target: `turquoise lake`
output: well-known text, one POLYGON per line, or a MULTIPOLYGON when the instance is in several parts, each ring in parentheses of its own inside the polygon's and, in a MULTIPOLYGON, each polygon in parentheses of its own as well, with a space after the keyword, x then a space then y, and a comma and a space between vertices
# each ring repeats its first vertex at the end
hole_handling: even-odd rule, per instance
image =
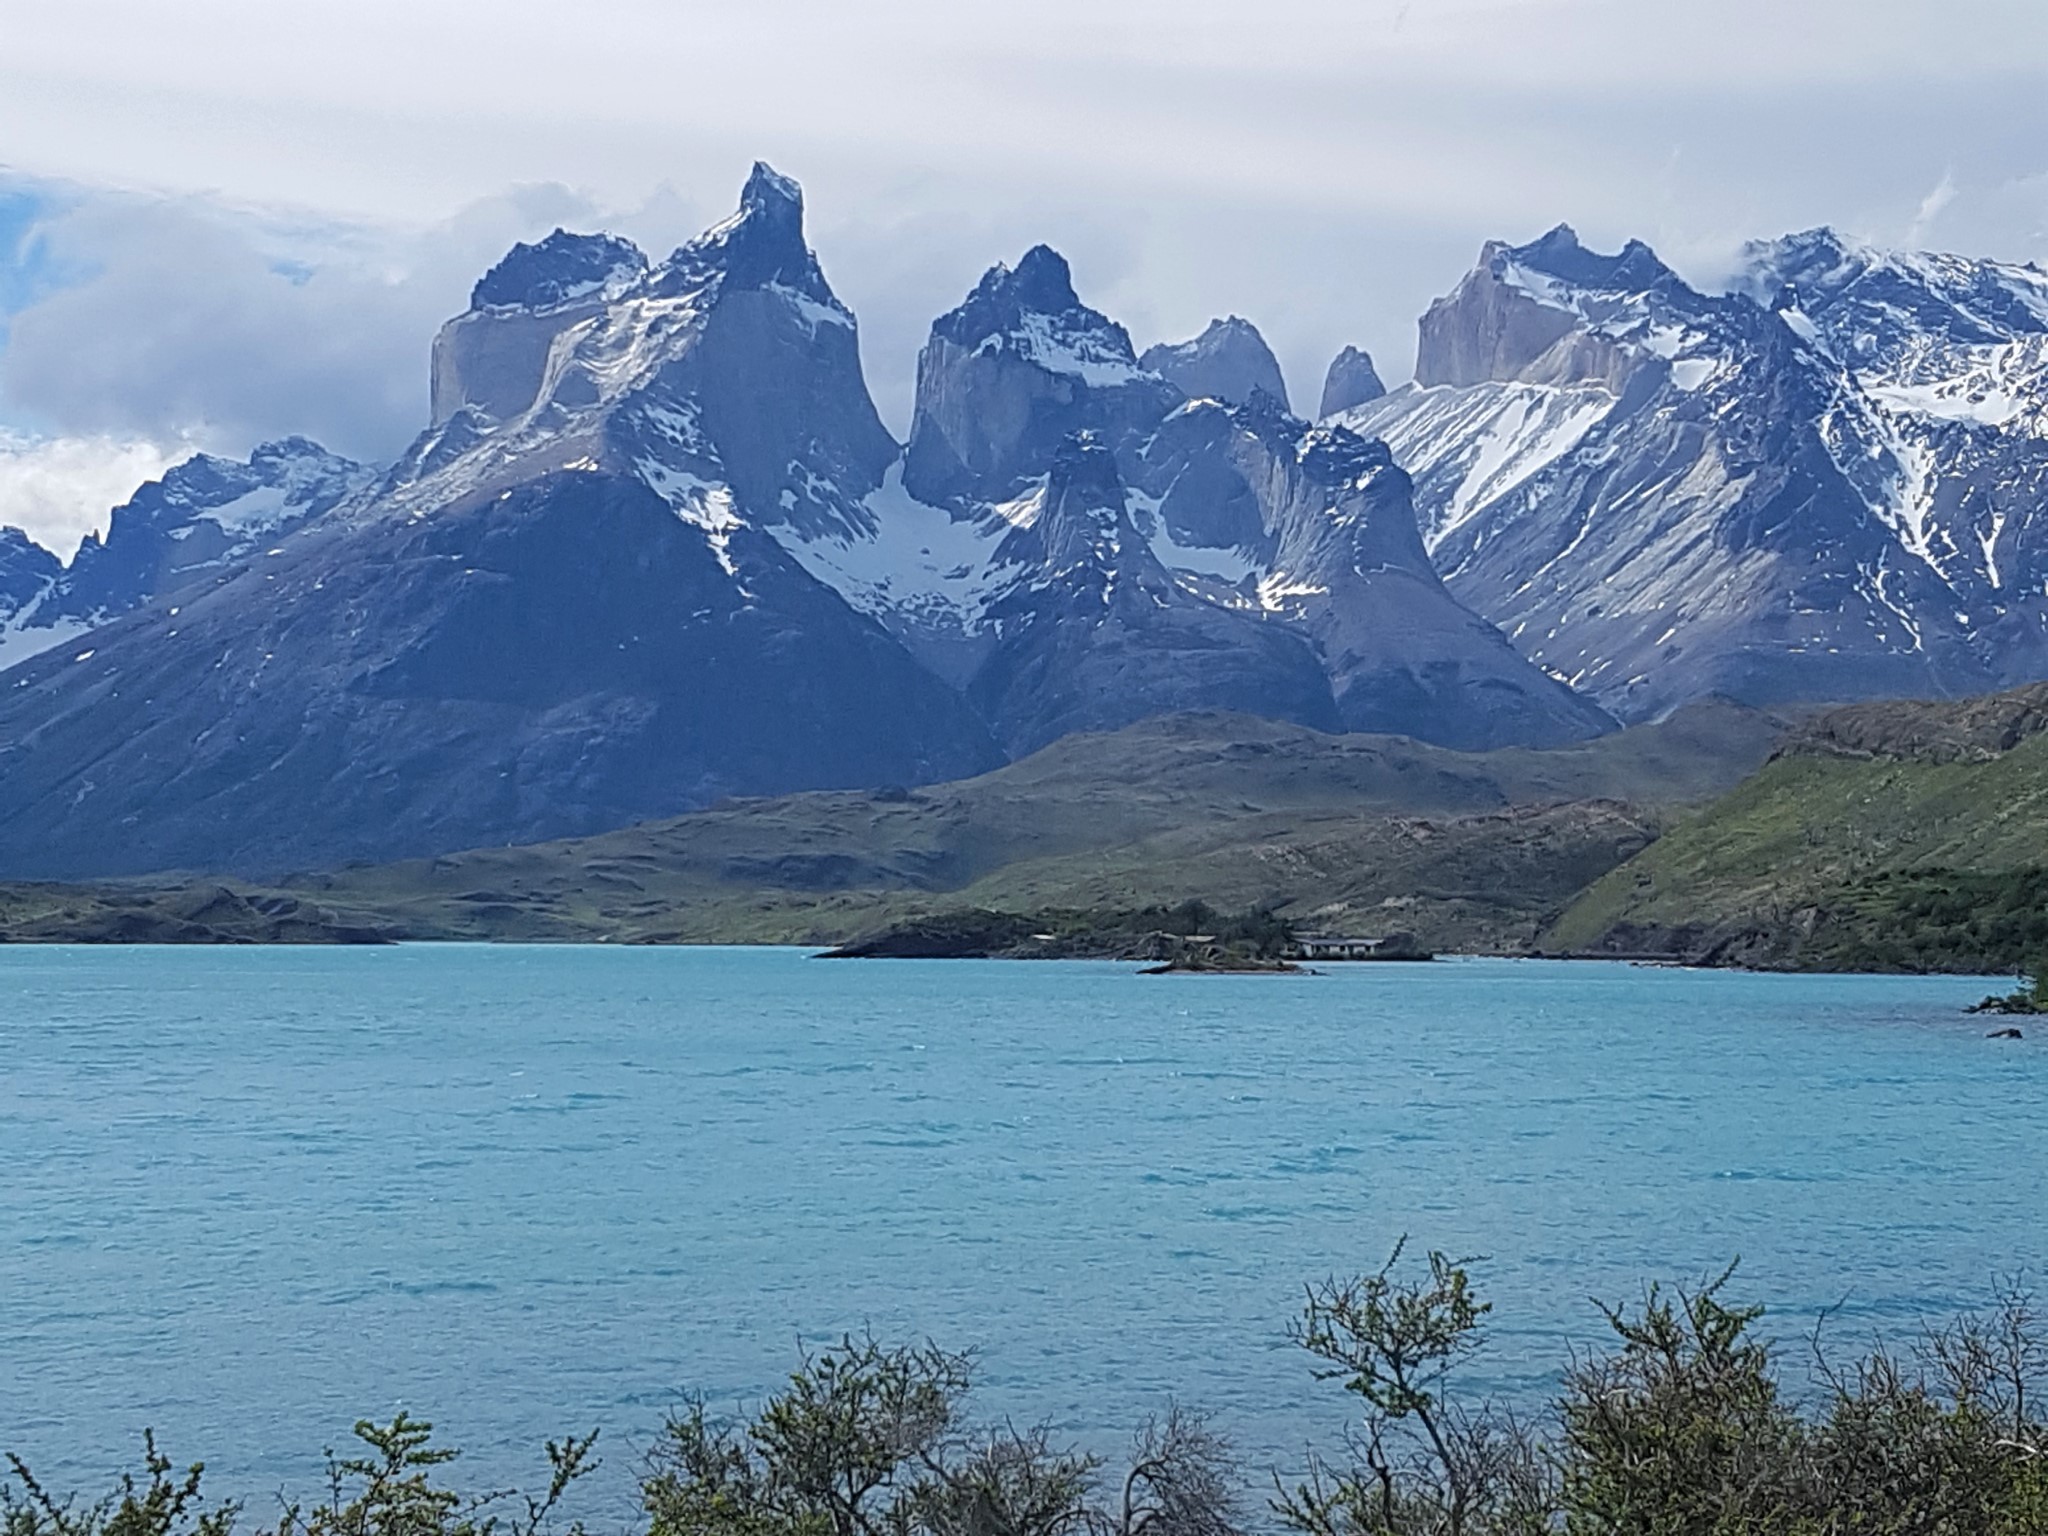
POLYGON ((858 1329, 980 1347, 979 1412, 1052 1424, 1106 1452, 1171 1396, 1209 1410, 1258 1466, 1295 1466, 1307 1441, 1331 1447, 1346 1405, 1285 1339, 1305 1280, 1378 1265, 1397 1236, 1468 1255, 1496 1314, 1474 1386, 1540 1404, 1569 1345, 1600 1342, 1599 1300, 1631 1299, 1649 1277, 1695 1281, 1741 1256, 1736 1294, 1771 1304, 1773 1329, 1796 1340, 1828 1306, 1850 1343, 1985 1301, 1995 1276, 2048 1261, 2048 1037, 1993 1042, 1961 1009, 1989 987, 1971 978, 1783 977, 1499 960, 1337 968, 1322 977, 1146 977, 1103 963, 815 962, 798 951, 501 947, 322 950, 9 949, 0 952, 0 1436, 58 1487, 98 1485, 152 1426, 178 1461, 204 1457, 221 1492, 315 1491, 321 1454, 355 1419, 409 1407, 463 1446, 466 1481, 532 1480, 544 1437, 602 1425, 608 1462, 584 1509, 622 1509, 639 1446, 688 1390, 738 1408, 780 1382, 802 1340, 858 1329))

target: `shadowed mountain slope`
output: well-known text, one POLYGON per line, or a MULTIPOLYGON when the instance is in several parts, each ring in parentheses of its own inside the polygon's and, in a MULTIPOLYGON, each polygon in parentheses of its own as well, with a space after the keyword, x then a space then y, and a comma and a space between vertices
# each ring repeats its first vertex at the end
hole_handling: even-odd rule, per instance
POLYGON ((635 481, 570 471, 432 517, 317 526, 175 607, 146 609, 95 632, 88 649, 45 654, 14 670, 0 699, 0 866, 13 876, 63 877, 195 868, 256 873, 600 829, 705 804, 728 792, 948 778, 990 766, 999 756, 959 697, 916 666, 892 638, 808 577, 768 538, 743 528, 715 541, 635 481))

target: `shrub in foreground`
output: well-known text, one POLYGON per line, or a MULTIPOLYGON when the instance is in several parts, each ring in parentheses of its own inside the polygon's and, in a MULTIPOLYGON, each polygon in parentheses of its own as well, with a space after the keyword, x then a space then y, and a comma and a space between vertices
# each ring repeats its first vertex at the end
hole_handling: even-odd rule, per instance
MULTIPOLYGON (((1727 1300, 1731 1273, 1693 1290, 1650 1287, 1635 1305, 1606 1308, 1606 1347, 1570 1360, 1550 1409, 1531 1419, 1458 1391, 1458 1369, 1482 1348, 1489 1306, 1474 1293, 1467 1265, 1437 1252, 1412 1260, 1400 1246, 1380 1269, 1311 1286, 1292 1334, 1322 1378, 1352 1395, 1359 1416, 1340 1453, 1312 1455, 1299 1479, 1275 1482, 1264 1523, 1309 1536, 2048 1536, 2048 1431, 2041 1408, 2048 1349, 2027 1294, 2008 1285, 1993 1311, 1929 1331, 1904 1352, 1881 1348, 1841 1363, 1814 1332, 1804 1394, 1788 1389, 1777 1349, 1757 1333, 1760 1310, 1727 1300)), ((785 1387, 744 1421, 720 1421, 698 1400, 671 1416, 648 1455, 640 1484, 643 1536, 1241 1536, 1253 1522, 1231 1446, 1201 1416, 1176 1408, 1142 1427, 1116 1465, 1061 1443, 1046 1428, 978 1423, 967 1417, 971 1356, 853 1336, 802 1359, 785 1387)), ((431 1444, 431 1426, 401 1415, 389 1425, 357 1424, 358 1453, 329 1460, 326 1497, 282 1512, 256 1536, 550 1536, 572 1486, 596 1466, 593 1435, 550 1443, 544 1494, 463 1494, 441 1481, 455 1452, 431 1444)), ((0 1490, 0 1536, 238 1536, 245 1511, 203 1499, 199 1465, 178 1472, 149 1438, 142 1469, 93 1505, 51 1496, 17 1458, 0 1490)))

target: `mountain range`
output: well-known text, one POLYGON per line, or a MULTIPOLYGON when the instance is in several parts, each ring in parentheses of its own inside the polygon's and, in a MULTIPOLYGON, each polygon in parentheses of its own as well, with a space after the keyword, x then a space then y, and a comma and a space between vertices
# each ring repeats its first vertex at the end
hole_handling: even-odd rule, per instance
POLYGON ((862 376, 857 326, 806 241, 797 184, 757 165, 732 217, 658 261, 619 237, 558 232, 499 261, 433 343, 430 421, 393 465, 357 466, 298 438, 263 446, 244 464, 200 455, 140 491, 68 565, 9 530, 0 537, 0 855, 0 873, 65 879, 181 868, 263 874, 598 832, 743 796, 926 783, 974 775, 1079 731, 1112 731, 1159 714, 1227 709, 1328 732, 1395 733, 1456 750, 1565 746, 1715 695, 1753 704, 1979 690, 2048 673, 2048 277, 2030 267, 1868 250, 1821 232, 1752 247, 1727 293, 1694 290, 1639 243, 1602 257, 1562 228, 1528 246, 1498 245, 1423 318, 1416 380, 1390 391, 1355 347, 1333 361, 1315 422, 1292 414, 1280 367, 1252 324, 1228 316, 1189 342, 1146 349, 1080 297, 1065 259, 1043 245, 989 271, 930 329, 905 443, 881 423, 862 376))
POLYGON ((2048 675, 2048 274, 2032 266, 1870 249, 1821 230, 1749 247, 1728 293, 1693 289, 1639 242, 1610 257, 1590 252, 1563 226, 1528 246, 1488 245, 1477 267, 1422 317, 1415 381, 1334 418, 1385 443, 1413 476, 1425 541, 1452 591, 1503 629, 1527 655, 1625 719, 1650 718, 1679 702, 1717 692, 1750 703, 1976 693, 2048 675))

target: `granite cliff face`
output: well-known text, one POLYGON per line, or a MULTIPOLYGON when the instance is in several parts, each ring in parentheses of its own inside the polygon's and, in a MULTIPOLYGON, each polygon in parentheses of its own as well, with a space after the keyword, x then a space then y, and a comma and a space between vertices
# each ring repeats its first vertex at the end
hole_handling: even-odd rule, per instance
POLYGON ((1533 659, 1630 719, 1717 692, 1752 703, 1979 691, 2048 671, 2048 620, 2038 511, 2045 488, 2041 381, 2048 281, 2031 269, 1866 251, 1819 233, 1752 249, 1744 278, 1726 295, 1694 290, 1638 242, 1612 257, 1589 252, 1563 227, 1529 246, 1489 245, 1478 267, 1423 317, 1416 382, 1338 418, 1386 441, 1414 478, 1424 538, 1453 592, 1503 629, 1533 659))
POLYGON ((1177 387, 1140 367, 1125 328, 1080 303, 1065 259, 1045 245, 1029 250, 1014 268, 992 268, 962 304, 937 320, 919 359, 915 412, 904 462, 903 486, 912 496, 935 505, 1003 502, 1046 473, 1069 437, 1085 430, 1115 451, 1144 432, 1183 397, 1177 387))
POLYGON ((560 235, 514 252, 478 284, 470 311, 445 326, 435 348, 435 425, 404 454, 384 486, 384 503, 419 510, 490 494, 555 468, 576 464, 642 480, 685 516, 711 528, 741 518, 806 534, 864 529, 871 520, 860 503, 879 486, 898 449, 877 416, 861 375, 855 319, 835 297, 803 235, 801 194, 795 183, 757 164, 734 216, 656 264, 612 237, 560 235))
POLYGON ((1166 379, 1190 399, 1208 398, 1235 405, 1247 404, 1261 390, 1283 410, 1288 409, 1288 396, 1280 366, 1264 339, 1250 322, 1232 316, 1212 321, 1196 339, 1177 344, 1161 344, 1147 349, 1139 360, 1139 366, 1166 379))
POLYGON ((1354 346, 1346 346, 1333 360, 1326 374, 1317 419, 1325 419, 1382 398, 1387 392, 1369 354, 1354 346))

